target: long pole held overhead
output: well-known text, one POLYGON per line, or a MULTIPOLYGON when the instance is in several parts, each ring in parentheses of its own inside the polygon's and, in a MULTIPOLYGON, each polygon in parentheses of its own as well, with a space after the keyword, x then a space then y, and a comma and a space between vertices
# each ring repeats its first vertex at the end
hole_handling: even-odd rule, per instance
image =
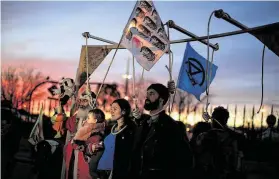
POLYGON ((221 18, 230 23, 234 25, 243 30, 248 29, 248 27, 244 25, 232 18, 231 18, 229 14, 225 12, 221 9, 218 10, 214 12, 216 13, 214 14, 216 18, 221 18))
MULTIPOLYGON (((104 42, 109 43, 107 44, 118 45, 117 43, 106 39, 91 35, 92 34, 88 33, 88 37, 92 39, 98 40, 104 42)), ((120 46, 120 48, 125 48, 121 46, 120 46)))
MULTIPOLYGON (((194 34, 179 26, 174 23, 175 22, 171 20, 170 19, 167 23, 169 27, 174 29, 186 35, 198 40, 199 41, 204 44, 207 45, 207 41, 205 40, 201 40, 197 39, 198 37, 198 36, 194 34)), ((209 43, 209 46, 215 50, 218 50, 219 48, 218 44, 212 45, 214 44, 209 43)))
MULTIPOLYGON (((169 27, 175 29, 180 32, 185 34, 191 37, 196 41, 199 41, 204 44, 207 45, 207 44, 206 40, 202 39, 198 39, 200 38, 196 35, 190 32, 175 24, 174 21, 170 20, 166 23, 168 23, 169 27)), ((118 45, 118 44, 112 41, 95 36, 91 35, 89 32, 85 32, 88 34, 88 37, 93 39, 108 43, 114 45, 118 45)), ((213 45, 213 44, 210 43, 209 46, 215 50, 218 50, 219 48, 218 44, 213 45)), ((122 49, 123 48, 121 45, 119 49, 122 49)), ((169 43, 172 44, 172 42, 169 43)))
MULTIPOLYGON (((258 33, 255 31, 248 32, 259 40, 279 57, 278 41, 279 33, 279 22, 276 23, 271 24, 263 26, 260 27, 265 27, 269 26, 270 28, 262 29, 260 29, 264 31, 259 31, 258 33)), ((221 19, 222 19, 239 28, 243 30, 248 30, 249 28, 231 17, 228 13, 225 12, 221 9, 215 11, 215 17, 221 19)))
MULTIPOLYGON (((268 27, 270 25, 263 25, 265 26, 260 26, 252 28, 248 28, 244 30, 240 30, 228 32, 215 34, 209 36, 209 39, 221 38, 224 37, 236 35, 247 33, 255 32, 259 31, 268 27)), ((100 37, 94 36, 90 34, 89 33, 89 38, 96 40, 98 40, 112 45, 94 45, 94 47, 99 46, 105 47, 109 49, 117 49, 115 48, 119 45, 117 43, 100 37)), ((202 40, 206 40, 207 38, 207 36, 201 36, 199 37, 191 38, 174 40, 170 41, 170 44, 175 44, 188 42, 202 40)), ((125 49, 124 47, 120 45, 118 49, 125 49)), ((89 48, 92 45, 88 45, 89 48)))

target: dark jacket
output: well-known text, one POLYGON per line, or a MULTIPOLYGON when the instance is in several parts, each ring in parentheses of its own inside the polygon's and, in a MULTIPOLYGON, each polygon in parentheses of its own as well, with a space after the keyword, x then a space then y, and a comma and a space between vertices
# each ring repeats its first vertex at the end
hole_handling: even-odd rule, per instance
POLYGON ((151 178, 161 178, 159 179, 170 178, 175 179, 188 178, 191 176, 190 172, 192 165, 192 155, 188 144, 183 137, 183 136, 179 127, 175 121, 163 111, 159 115, 158 122, 153 123, 150 127, 147 121, 151 117, 147 115, 142 116, 138 123, 138 127, 135 134, 134 150, 132 159, 132 163, 131 172, 133 176, 132 178, 148 179, 151 178))
POLYGON ((134 132, 136 128, 136 126, 133 122, 129 122, 129 123, 126 129, 125 129, 120 133, 116 135, 115 148, 114 154, 113 169, 113 174, 112 179, 130 179, 129 174, 133 146, 134 136, 134 132))
POLYGON ((238 143, 237 139, 239 135, 233 131, 229 129, 218 129, 214 128, 203 134, 197 139, 196 144, 195 152, 196 152, 195 178, 223 179, 234 178, 240 178, 235 176, 236 172, 238 159, 238 143))

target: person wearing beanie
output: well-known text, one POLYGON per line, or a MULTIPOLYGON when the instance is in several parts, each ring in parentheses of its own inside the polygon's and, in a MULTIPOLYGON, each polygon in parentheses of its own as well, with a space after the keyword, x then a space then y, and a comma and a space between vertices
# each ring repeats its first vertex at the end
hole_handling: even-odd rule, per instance
POLYGON ((135 133, 134 145, 134 149, 131 161, 131 172, 133 176, 132 178, 143 179, 148 179, 155 178, 166 179, 173 178, 171 179, 189 178, 192 164, 192 155, 188 143, 185 139, 180 127, 170 116, 165 113, 165 108, 169 99, 169 92, 168 88, 161 84, 158 83, 152 84, 147 88, 147 94, 144 106, 144 109, 150 112, 150 115, 143 114, 141 115, 135 115, 134 111, 133 115, 138 126, 135 133))

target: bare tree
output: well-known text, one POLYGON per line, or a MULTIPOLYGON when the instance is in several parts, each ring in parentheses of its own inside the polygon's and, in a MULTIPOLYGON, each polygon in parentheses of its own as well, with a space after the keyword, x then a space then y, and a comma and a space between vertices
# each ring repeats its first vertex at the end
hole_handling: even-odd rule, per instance
POLYGON ((17 105, 16 96, 17 96, 16 91, 18 86, 19 78, 17 74, 17 69, 14 67, 9 66, 6 70, 1 71, 1 94, 4 100, 6 100, 11 101, 13 105, 17 105))
MULTIPOLYGON (((28 102, 32 99, 30 99, 30 94, 32 90, 33 90, 35 86, 46 79, 44 75, 40 72, 36 72, 35 69, 31 68, 28 68, 20 67, 18 75, 19 75, 20 79, 22 84, 20 89, 20 100, 21 104, 28 102)), ((38 89, 38 92, 33 95, 32 98, 33 99, 37 98, 37 97, 41 96, 46 92, 42 91, 39 91, 38 89)))
MULTIPOLYGON (((19 67, 9 66, 5 69, 2 69, 1 74, 1 100, 7 100, 12 102, 14 108, 17 108, 22 107, 23 104, 30 101, 30 93, 38 83, 42 82, 46 78, 40 73, 42 72, 36 72, 33 68, 19 67)), ((33 99, 42 95, 45 92, 40 92, 35 94, 34 93, 33 99)))

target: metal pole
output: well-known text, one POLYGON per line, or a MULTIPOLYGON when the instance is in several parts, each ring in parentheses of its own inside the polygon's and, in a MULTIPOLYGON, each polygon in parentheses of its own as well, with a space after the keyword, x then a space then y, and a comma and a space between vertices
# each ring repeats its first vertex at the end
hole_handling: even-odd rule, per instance
POLYGON ((128 92, 129 80, 128 78, 129 74, 130 63, 128 62, 130 62, 130 58, 128 58, 127 63, 126 71, 125 78, 125 96, 128 96, 128 92))
MULTIPOLYGON (((271 25, 278 24, 276 23, 272 24, 271 24, 260 26, 259 26, 252 28, 248 28, 244 30, 240 30, 228 32, 216 34, 210 35, 209 38, 210 39, 220 38, 230 36, 237 35, 241 34, 254 32, 262 30, 271 25)), ((109 49, 117 49, 115 48, 119 45, 117 43, 112 41, 95 36, 89 35, 89 38, 97 40, 111 44, 112 45, 88 45, 88 47, 95 47, 99 46, 101 47, 105 47, 109 49)), ((188 42, 202 40, 206 40, 207 38, 207 36, 201 36, 199 37, 191 38, 174 40, 170 41, 170 45, 171 44, 183 43, 188 42)), ((118 49, 127 49, 120 45, 118 49)))
MULTIPOLYGON (((273 26, 273 30, 269 31, 270 32, 265 32, 266 34, 268 33, 269 37, 265 37, 267 36, 262 34, 258 34, 256 33, 251 31, 250 34, 257 38, 259 40, 264 44, 272 51, 278 56, 279 56, 279 53, 275 43, 276 39, 277 38, 275 34, 273 34, 274 33, 278 34, 279 26, 279 22, 273 24, 269 24, 273 26), (273 35, 273 37, 272 38, 272 33, 273 35), (272 31, 274 32, 271 32, 272 31)), ((248 27, 242 24, 229 16, 229 14, 225 12, 221 9, 216 11, 215 12, 215 17, 220 18, 239 28, 243 30, 245 30, 249 29, 248 27)))
POLYGON ((246 105, 244 105, 243 114, 243 127, 242 128, 244 134, 245 131, 245 125, 246 111, 246 105))
POLYGON ((254 130, 254 120, 255 110, 255 106, 253 104, 252 115, 252 130, 254 130))
POLYGON ((89 38, 90 38, 104 42, 115 45, 119 45, 117 43, 109 40, 105 39, 95 36, 94 36, 89 33, 88 32, 89 38))
MULTIPOLYGON (((198 36, 190 32, 175 24, 174 21, 170 20, 167 23, 169 27, 174 29, 180 32, 193 38, 198 40, 199 41, 204 44, 207 45, 207 41, 205 40, 200 40, 196 39, 199 37, 198 36)), ((212 45, 214 44, 209 43, 209 46, 215 50, 218 50, 219 48, 218 44, 212 45)))
POLYGON ((248 27, 242 24, 229 16, 229 14, 225 12, 221 9, 218 10, 214 12, 216 13, 214 14, 216 18, 221 18, 230 23, 234 25, 243 30, 248 29, 248 27))
MULTIPOLYGON (((118 44, 113 44, 111 45, 89 45, 87 46, 88 48, 93 47, 101 47, 107 49, 117 49, 118 44)), ((120 45, 118 49, 126 49, 126 48, 120 45)), ((85 45, 82 45, 82 47, 85 47, 85 45)))
POLYGON ((235 105, 235 110, 234 123, 234 131, 236 127, 236 121, 237 109, 237 105, 235 105))
POLYGON ((195 106, 194 109, 194 122, 196 125, 196 114, 197 106, 195 106))
POLYGON ((261 134, 260 135, 262 139, 263 126, 263 110, 261 113, 261 125, 260 130, 261 134))

